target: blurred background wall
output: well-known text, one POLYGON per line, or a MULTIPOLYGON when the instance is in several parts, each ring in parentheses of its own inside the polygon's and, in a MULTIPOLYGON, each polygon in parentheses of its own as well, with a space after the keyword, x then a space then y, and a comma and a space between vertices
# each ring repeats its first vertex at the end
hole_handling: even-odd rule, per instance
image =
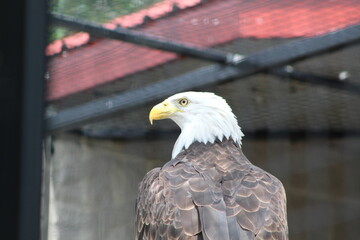
MULTIPOLYGON (((94 139, 72 134, 62 134, 56 136, 53 141, 53 154, 49 160, 51 164, 49 228, 49 239, 74 239, 85 240, 100 239, 109 240, 134 238, 134 210, 138 184, 149 169, 161 166, 169 159, 176 136, 165 137, 165 139, 121 141, 94 139)), ((274 138, 270 135, 263 139, 244 138, 243 145, 243 150, 246 156, 255 164, 275 175, 283 182, 287 193, 288 203, 288 218, 290 230, 290 239, 357 239, 360 235, 360 205, 359 200, 360 178, 359 173, 360 139, 351 137, 308 138, 304 136, 298 139, 274 138)))

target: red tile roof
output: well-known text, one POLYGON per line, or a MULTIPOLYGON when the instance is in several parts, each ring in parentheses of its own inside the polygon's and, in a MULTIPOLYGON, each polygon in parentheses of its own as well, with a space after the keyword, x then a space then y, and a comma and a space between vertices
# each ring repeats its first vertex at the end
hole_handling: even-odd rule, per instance
MULTIPOLYGON (((195 6, 201 3, 201 0, 166 0, 154 4, 150 7, 137 12, 122 16, 116 18, 102 25, 110 29, 114 29, 118 26, 125 28, 133 28, 141 25, 145 23, 147 19, 152 19, 154 20, 165 16, 172 13, 178 9, 184 9, 195 6)), ((61 52, 63 48, 70 49, 82 46, 89 42, 89 33, 78 33, 67 37, 61 40, 57 40, 47 46, 46 50, 46 54, 50 56, 61 52)))
MULTIPOLYGON (((200 0, 169 0, 158 3, 147 9, 128 15, 117 18, 103 26, 114 28, 118 25, 125 27, 134 27, 143 32, 205 47, 222 44, 238 38, 275 38, 307 37, 322 34, 360 22, 360 1, 353 0, 334 1, 330 0, 316 1, 307 0, 297 1, 274 0, 260 1, 232 0, 219 0, 207 1, 200 5, 200 0), (156 21, 144 22, 146 16, 156 21), (179 10, 174 13, 174 3, 179 10)), ((49 65, 48 100, 54 100, 110 82, 136 72, 145 70, 176 59, 177 55, 109 39, 101 39, 88 44, 89 38, 88 33, 79 33, 61 40, 56 41, 49 45, 46 51, 47 55, 52 55, 60 52, 65 47, 69 49, 76 48, 53 57, 49 65)))

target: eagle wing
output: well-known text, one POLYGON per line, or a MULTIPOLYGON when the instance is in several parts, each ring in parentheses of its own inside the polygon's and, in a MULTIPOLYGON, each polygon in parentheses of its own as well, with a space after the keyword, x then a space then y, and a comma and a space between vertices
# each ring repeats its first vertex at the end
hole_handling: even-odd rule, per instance
MULTIPOLYGON (((288 234, 286 210, 286 195, 282 183, 275 177, 261 169, 251 165, 249 172, 243 176, 240 185, 238 181, 238 178, 230 176, 224 178, 223 187, 224 198, 227 206, 227 218, 235 218, 241 229, 246 229, 249 237, 244 239, 288 239, 288 234)), ((233 238, 237 239, 241 238, 233 238)))
POLYGON ((218 165, 205 170, 186 162, 182 162, 177 164, 169 165, 161 170, 157 168, 149 172, 139 186, 139 194, 136 207, 137 221, 136 239, 142 240, 179 239, 229 240, 242 239, 287 239, 287 228, 285 207, 286 203, 285 193, 281 184, 275 177, 249 163, 238 168, 226 163, 221 170, 218 165), (224 175, 218 174, 220 170, 228 173, 224 175))

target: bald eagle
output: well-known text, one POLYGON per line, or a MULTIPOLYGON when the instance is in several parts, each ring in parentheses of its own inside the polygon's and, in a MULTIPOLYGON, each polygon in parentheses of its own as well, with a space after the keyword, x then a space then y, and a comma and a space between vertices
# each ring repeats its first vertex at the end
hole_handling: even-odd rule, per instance
POLYGON ((231 109, 224 99, 212 93, 202 92, 184 92, 172 96, 152 108, 149 117, 150 121, 170 118, 181 128, 181 132, 174 146, 171 160, 161 168, 156 168, 147 173, 139 186, 139 193, 136 203, 136 239, 141 240, 179 239, 204 240, 281 239, 288 239, 288 232, 286 210, 286 196, 282 183, 272 175, 250 163, 241 150, 241 142, 243 134, 231 109))

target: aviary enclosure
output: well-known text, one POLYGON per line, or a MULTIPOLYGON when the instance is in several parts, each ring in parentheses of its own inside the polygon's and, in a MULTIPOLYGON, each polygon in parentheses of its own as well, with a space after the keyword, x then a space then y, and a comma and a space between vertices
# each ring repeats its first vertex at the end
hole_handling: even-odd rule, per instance
POLYGON ((356 0, 330 1, 298 1, 196 0, 132 1, 115 0, 111 1, 95 0, 78 1, 54 0, 50 3, 50 39, 46 49, 48 64, 46 75, 46 130, 42 210, 43 218, 42 239, 49 240, 68 239, 89 240, 134 239, 134 205, 139 183, 147 171, 170 160, 172 147, 179 133, 177 126, 169 121, 151 126, 148 121, 148 112, 154 104, 175 93, 189 90, 210 91, 224 97, 232 108, 245 135, 242 148, 246 156, 255 164, 275 175, 283 182, 287 192, 290 239, 360 239, 360 233, 360 156, 360 2, 356 0))

